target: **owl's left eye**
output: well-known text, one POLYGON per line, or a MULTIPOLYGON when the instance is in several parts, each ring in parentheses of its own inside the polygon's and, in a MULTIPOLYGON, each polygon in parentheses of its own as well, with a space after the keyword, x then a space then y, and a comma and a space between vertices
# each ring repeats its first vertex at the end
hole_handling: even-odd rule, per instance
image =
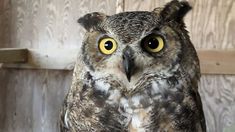
POLYGON ((108 55, 112 54, 117 48, 117 44, 115 40, 112 38, 102 38, 99 42, 99 49, 101 52, 102 53, 108 55))
POLYGON ((161 51, 164 47, 164 42, 163 38, 159 35, 151 34, 153 35, 150 35, 144 38, 141 42, 141 44, 142 48, 149 52, 156 53, 161 51))

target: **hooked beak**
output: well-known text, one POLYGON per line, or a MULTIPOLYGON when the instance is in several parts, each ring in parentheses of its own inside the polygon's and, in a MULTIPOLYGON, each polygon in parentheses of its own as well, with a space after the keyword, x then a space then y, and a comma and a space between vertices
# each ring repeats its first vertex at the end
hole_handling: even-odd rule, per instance
POLYGON ((131 81, 131 77, 133 74, 135 67, 134 59, 133 54, 134 53, 130 47, 128 46, 124 49, 123 54, 123 67, 126 74, 127 78, 129 82, 131 81))

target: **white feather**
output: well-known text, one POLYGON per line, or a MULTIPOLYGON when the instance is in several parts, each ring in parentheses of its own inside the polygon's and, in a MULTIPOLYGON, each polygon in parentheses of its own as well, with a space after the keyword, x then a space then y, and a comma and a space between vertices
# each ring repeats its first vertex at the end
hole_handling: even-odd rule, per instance
POLYGON ((123 98, 121 98, 120 101, 121 106, 123 106, 125 111, 126 112, 130 114, 134 113, 132 112, 134 111, 130 108, 129 103, 129 101, 127 99, 123 98))
POLYGON ((116 89, 114 90, 110 90, 109 93, 110 94, 108 100, 106 101, 110 104, 118 103, 119 101, 120 96, 121 97, 120 91, 116 89))
POLYGON ((65 127, 68 129, 69 128, 68 123, 68 108, 65 113, 64 120, 65 127))
POLYGON ((96 89, 104 92, 107 93, 110 87, 110 84, 105 82, 102 80, 98 80, 94 82, 96 83, 95 84, 96 88, 95 86, 96 89))
POLYGON ((140 103, 140 101, 142 98, 142 96, 140 95, 135 95, 137 96, 133 96, 131 99, 131 100, 133 104, 133 105, 137 107, 140 103))
POLYGON ((142 121, 143 123, 142 119, 143 118, 141 118, 136 114, 134 114, 131 121, 132 127, 136 130, 138 131, 136 132, 145 132, 145 130, 143 126, 142 125, 142 121))
POLYGON ((152 92, 153 94, 157 94, 160 93, 159 84, 154 81, 152 81, 152 92))

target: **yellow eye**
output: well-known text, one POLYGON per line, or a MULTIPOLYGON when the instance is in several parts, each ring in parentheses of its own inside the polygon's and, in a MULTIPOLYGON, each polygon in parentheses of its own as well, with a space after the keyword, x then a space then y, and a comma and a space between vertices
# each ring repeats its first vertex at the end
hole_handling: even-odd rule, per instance
POLYGON ((155 53, 159 52, 163 49, 164 45, 164 41, 162 37, 158 35, 149 35, 151 36, 147 36, 146 39, 145 37, 141 43, 142 47, 143 48, 149 52, 155 53))
POLYGON ((101 52, 102 53, 108 55, 112 54, 117 48, 117 44, 115 40, 112 38, 102 38, 99 42, 99 49, 101 52))

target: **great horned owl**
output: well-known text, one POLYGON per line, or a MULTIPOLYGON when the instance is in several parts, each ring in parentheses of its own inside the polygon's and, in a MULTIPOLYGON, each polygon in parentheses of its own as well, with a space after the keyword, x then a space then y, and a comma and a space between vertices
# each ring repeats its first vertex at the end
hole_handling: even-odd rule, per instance
POLYGON ((188 36, 183 19, 185 15, 191 8, 187 2, 181 2, 174 0, 162 8, 157 8, 150 12, 146 11, 125 12, 109 16, 96 12, 88 14, 80 18, 78 21, 86 30, 85 38, 76 65, 73 76, 73 82, 64 103, 61 113, 60 124, 62 132, 146 132, 168 132, 178 131, 193 132, 205 132, 206 128, 201 100, 198 91, 198 81, 200 77, 200 72, 199 61, 195 50, 188 36))

